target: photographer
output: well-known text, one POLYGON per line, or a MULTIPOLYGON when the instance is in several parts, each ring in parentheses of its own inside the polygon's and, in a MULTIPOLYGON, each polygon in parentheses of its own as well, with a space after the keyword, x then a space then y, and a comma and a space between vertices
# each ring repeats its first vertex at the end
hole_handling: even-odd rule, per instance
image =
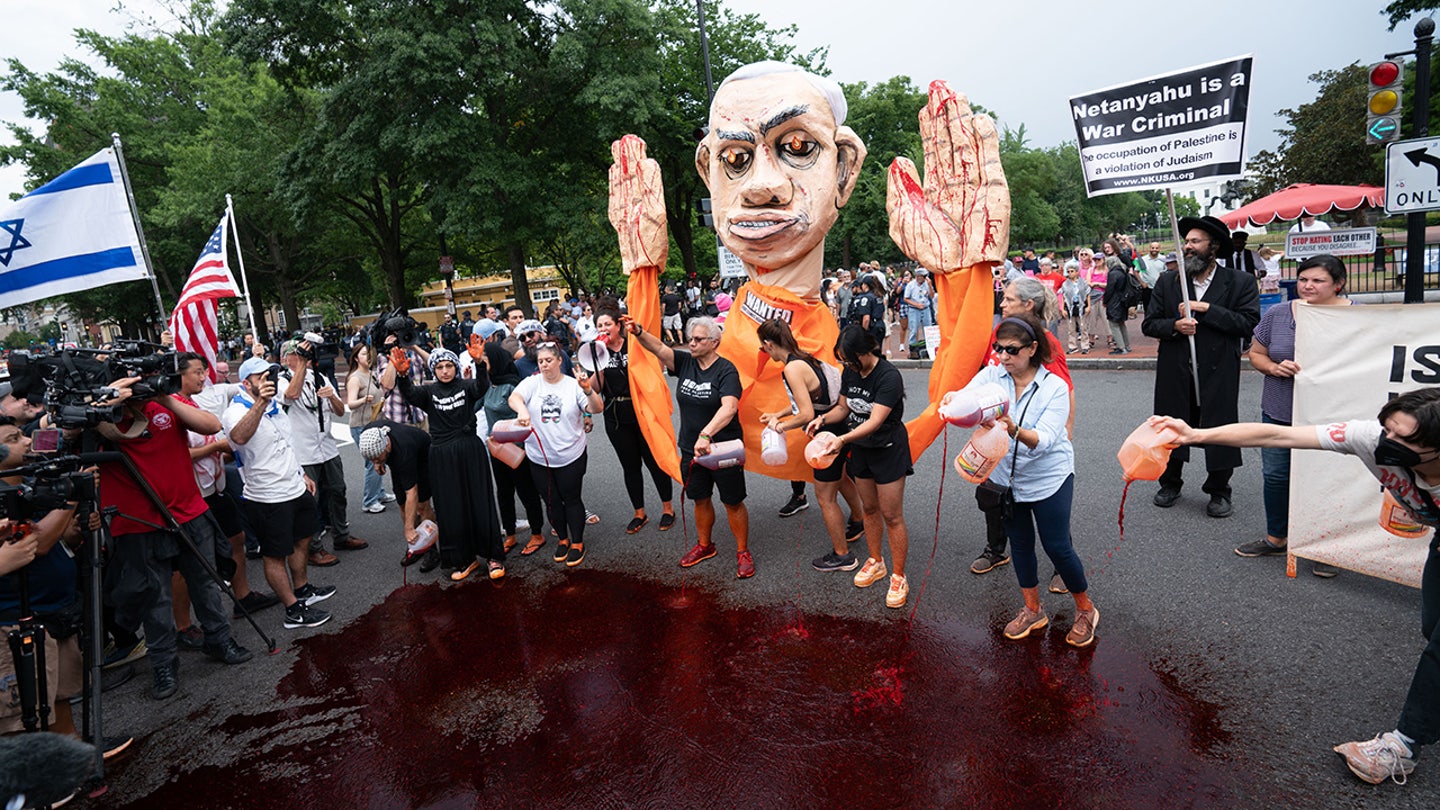
POLYGON ((17 396, 12 390, 12 383, 8 382, 0 382, 0 413, 12 419, 23 428, 27 435, 35 429, 43 412, 43 405, 24 396, 17 396))
MULTIPOLYGON (((329 530, 335 550, 358 550, 368 547, 368 542, 350 536, 347 514, 348 508, 343 468, 337 443, 331 431, 332 417, 345 415, 345 404, 338 394, 335 384, 316 369, 314 346, 307 340, 285 342, 281 350, 282 362, 288 367, 280 376, 280 385, 284 386, 283 407, 290 419, 292 447, 307 476, 315 483, 322 533, 329 530)), ((339 561, 326 551, 318 535, 309 544, 309 564, 319 566, 332 565, 339 561)))
MULTIPOLYGON (((163 516, 125 466, 113 463, 100 466, 100 506, 117 508, 119 514, 111 521, 112 555, 105 582, 117 625, 130 630, 144 625, 146 644, 154 675, 153 698, 166 699, 178 691, 177 629, 172 609, 172 572, 179 571, 188 586, 189 596, 204 633, 202 648, 207 656, 227 664, 248 662, 252 654, 232 639, 229 614, 223 607, 219 586, 196 556, 186 552, 168 529, 163 516)), ((164 394, 139 402, 129 398, 133 378, 112 383, 126 404, 125 419, 116 423, 101 422, 95 430, 127 456, 201 555, 228 556, 228 543, 200 493, 190 460, 188 430, 211 436, 220 430, 220 419, 179 397, 164 394)), ((176 355, 177 368, 189 367, 195 354, 176 355)))
POLYGON ((246 511, 252 528, 260 542, 266 579, 287 609, 283 625, 288 629, 317 626, 329 620, 329 614, 312 606, 333 596, 337 588, 308 583, 308 544, 318 528, 314 482, 305 475, 290 444, 288 419, 274 401, 279 367, 260 358, 250 358, 239 369, 243 393, 236 396, 221 417, 245 481, 246 511))

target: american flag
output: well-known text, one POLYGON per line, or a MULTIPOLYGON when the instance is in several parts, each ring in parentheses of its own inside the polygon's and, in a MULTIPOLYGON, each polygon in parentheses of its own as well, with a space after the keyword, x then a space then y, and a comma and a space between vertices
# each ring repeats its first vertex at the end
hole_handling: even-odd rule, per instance
POLYGON ((217 378, 215 370, 216 355, 219 341, 216 298, 241 297, 240 291, 228 267, 226 244, 228 229, 228 217, 224 215, 204 248, 191 273, 169 322, 176 350, 194 352, 205 357, 210 365, 210 376, 213 383, 217 378))

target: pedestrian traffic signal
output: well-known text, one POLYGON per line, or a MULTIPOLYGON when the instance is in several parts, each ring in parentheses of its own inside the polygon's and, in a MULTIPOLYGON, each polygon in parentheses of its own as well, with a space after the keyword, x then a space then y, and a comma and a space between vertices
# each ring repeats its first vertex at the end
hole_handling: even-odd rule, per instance
POLYGON ((1387 60, 1371 65, 1368 71, 1369 89, 1367 100, 1366 137, 1369 144, 1380 144, 1398 140, 1400 135, 1401 93, 1403 82, 1402 62, 1395 60, 1387 60))
POLYGON ((698 222, 702 227, 714 229, 714 220, 712 212, 712 202, 711 198, 702 198, 696 201, 696 206, 698 213, 698 222))

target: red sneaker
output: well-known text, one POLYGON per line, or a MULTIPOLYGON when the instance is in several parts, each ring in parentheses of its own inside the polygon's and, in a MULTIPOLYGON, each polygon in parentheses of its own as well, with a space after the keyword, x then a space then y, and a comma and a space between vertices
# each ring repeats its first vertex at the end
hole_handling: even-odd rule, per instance
POLYGON ((737 553, 737 577, 742 579, 753 577, 756 572, 751 553, 747 551, 742 551, 737 553))
POLYGON ((717 551, 713 543, 708 545, 698 543, 681 558, 680 563, 681 568, 687 568, 695 565, 709 558, 716 556, 717 551))

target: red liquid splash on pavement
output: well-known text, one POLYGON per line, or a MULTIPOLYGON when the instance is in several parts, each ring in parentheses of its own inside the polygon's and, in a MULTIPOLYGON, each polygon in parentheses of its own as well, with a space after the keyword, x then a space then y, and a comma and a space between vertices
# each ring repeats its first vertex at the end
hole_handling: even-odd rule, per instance
POLYGON ((299 640, 299 657, 265 709, 210 722, 203 708, 182 726, 153 733, 141 751, 152 767, 119 769, 102 807, 470 808, 661 807, 687 808, 1066 807, 1077 805, 1116 808, 1265 806, 1277 798, 1260 794, 1243 761, 1227 761, 1217 708, 1189 695, 1113 636, 1082 652, 1063 644, 1063 626, 1016 644, 1002 639, 998 627, 919 619, 907 647, 896 649, 904 631, 899 622, 811 615, 799 634, 774 607, 734 607, 691 583, 688 608, 674 609, 676 588, 618 574, 580 569, 544 592, 519 581, 506 588, 412 586, 401 590, 338 633, 299 640))

